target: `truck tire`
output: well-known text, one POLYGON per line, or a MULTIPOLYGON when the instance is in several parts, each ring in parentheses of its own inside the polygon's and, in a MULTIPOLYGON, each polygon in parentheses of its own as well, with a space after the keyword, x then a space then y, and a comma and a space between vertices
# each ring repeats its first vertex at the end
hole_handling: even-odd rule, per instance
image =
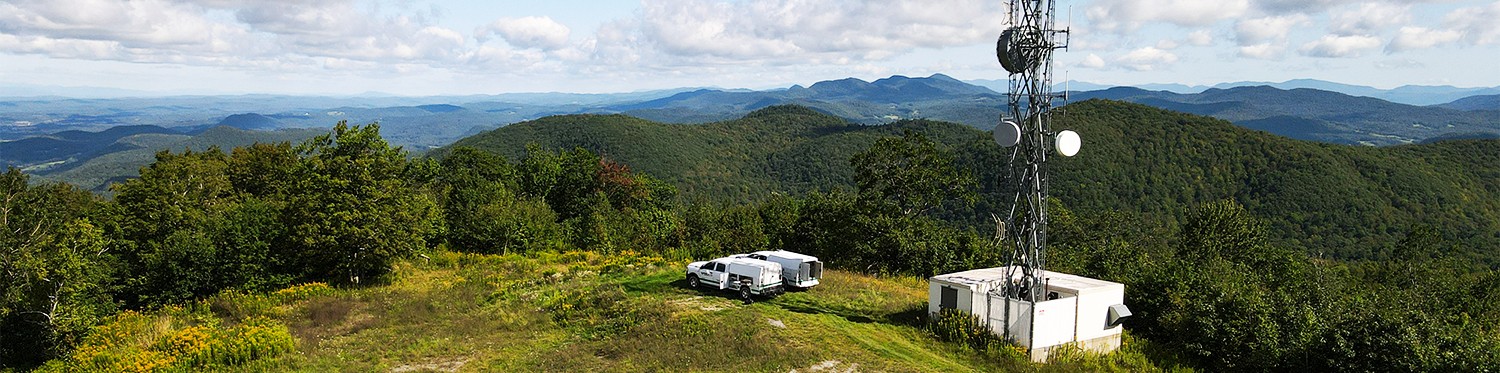
POLYGON ((749 284, 741 284, 740 291, 740 297, 744 300, 748 302, 753 301, 752 296, 751 289, 749 284))
POLYGON ((696 275, 688 275, 687 278, 688 284, 690 288, 695 289, 699 288, 700 284, 700 281, 696 275))

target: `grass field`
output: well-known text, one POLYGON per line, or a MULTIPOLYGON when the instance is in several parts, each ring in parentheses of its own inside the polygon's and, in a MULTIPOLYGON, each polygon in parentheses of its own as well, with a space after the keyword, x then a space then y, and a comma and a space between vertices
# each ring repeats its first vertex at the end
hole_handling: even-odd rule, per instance
POLYGON ((1100 357, 1074 352, 1051 364, 1033 365, 1012 351, 977 351, 959 344, 939 341, 925 329, 926 281, 920 278, 883 278, 829 269, 821 286, 747 304, 726 292, 688 289, 681 275, 684 262, 627 253, 606 256, 588 251, 505 256, 444 253, 400 264, 387 284, 352 289, 336 289, 320 284, 302 285, 267 294, 225 293, 194 304, 144 313, 125 312, 97 330, 71 356, 51 363, 42 370, 151 371, 562 371, 911 372, 1157 370, 1129 337, 1124 351, 1100 357))

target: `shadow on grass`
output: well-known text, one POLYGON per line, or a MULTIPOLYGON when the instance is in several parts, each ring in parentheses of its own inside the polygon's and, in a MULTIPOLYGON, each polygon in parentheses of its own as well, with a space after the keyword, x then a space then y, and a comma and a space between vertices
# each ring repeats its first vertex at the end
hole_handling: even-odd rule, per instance
POLYGON ((778 299, 774 304, 789 311, 807 314, 828 314, 838 316, 855 323, 871 323, 878 322, 888 324, 908 326, 920 328, 925 325, 927 317, 926 304, 915 305, 899 312, 882 315, 875 315, 839 307, 832 307, 798 299, 778 299))
POLYGON ((714 297, 727 299, 741 301, 745 304, 749 304, 757 302, 763 302, 775 300, 778 296, 755 295, 749 300, 742 299, 737 291, 726 290, 704 284, 700 284, 697 289, 690 287, 688 281, 680 278, 667 284, 675 287, 684 294, 694 294, 707 297, 714 297))
POLYGON ((878 321, 869 315, 851 310, 825 306, 802 300, 792 299, 779 299, 779 301, 772 303, 788 311, 807 314, 827 314, 841 317, 851 322, 860 323, 872 323, 878 321))

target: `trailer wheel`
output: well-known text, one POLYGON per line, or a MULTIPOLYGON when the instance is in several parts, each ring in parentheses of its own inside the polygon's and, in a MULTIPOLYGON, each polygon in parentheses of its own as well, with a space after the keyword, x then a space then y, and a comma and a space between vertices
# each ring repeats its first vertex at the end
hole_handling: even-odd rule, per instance
POLYGON ((700 281, 697 276, 693 275, 687 275, 687 279, 689 287, 693 289, 697 289, 700 285, 700 281))

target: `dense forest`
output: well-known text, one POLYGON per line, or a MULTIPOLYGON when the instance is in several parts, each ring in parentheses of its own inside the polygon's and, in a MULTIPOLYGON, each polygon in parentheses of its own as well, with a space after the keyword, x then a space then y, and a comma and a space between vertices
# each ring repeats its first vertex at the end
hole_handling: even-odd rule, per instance
MULTIPOLYGON (((260 144, 228 150, 164 152, 136 178, 116 185, 110 200, 65 184, 35 183, 14 168, 1 177, 0 273, 8 285, 0 297, 0 368, 63 370, 96 324, 115 313, 174 307, 223 292, 268 292, 314 281, 353 288, 383 282, 394 264, 444 253, 645 252, 678 260, 765 249, 785 249, 817 255, 834 268, 887 275, 920 276, 1002 264, 984 223, 1004 198, 994 164, 1007 158, 979 132, 950 122, 910 121, 879 127, 856 126, 805 108, 778 105, 738 120, 700 125, 667 125, 621 116, 558 116, 502 128, 417 159, 384 141, 377 125, 346 126, 300 144, 260 144)), ((1126 327, 1160 349, 1147 352, 1157 365, 1223 370, 1479 371, 1500 369, 1500 278, 1495 273, 1498 141, 1463 141, 1380 149, 1317 145, 1238 129, 1222 121, 1107 101, 1091 101, 1065 106, 1058 124, 1085 134, 1084 154, 1054 163, 1051 269, 1126 283, 1128 303, 1137 314, 1126 327)), ((275 324, 257 320, 234 336, 277 342, 229 351, 225 364, 287 351, 275 324)))
MULTIPOLYGON (((1056 159, 1052 166, 1052 195, 1078 211, 1089 214, 1128 210, 1148 218, 1141 223, 1175 225, 1189 206, 1231 199, 1268 223, 1270 239, 1285 246, 1301 248, 1313 255, 1352 259, 1385 259, 1399 240, 1420 227, 1434 229, 1446 239, 1464 243, 1465 255, 1500 265, 1500 248, 1500 141, 1453 141, 1383 148, 1333 145, 1294 140, 1238 127, 1221 120, 1114 101, 1090 100, 1062 107, 1055 126, 1073 129, 1084 136, 1084 150, 1077 157, 1056 159)), ((837 188, 852 190, 857 184, 847 160, 879 139, 912 130, 950 149, 959 167, 973 172, 982 196, 975 205, 945 209, 946 218, 980 229, 989 224, 989 213, 1004 207, 1011 193, 1000 189, 997 174, 1009 157, 978 130, 950 123, 921 120, 902 121, 883 126, 860 126, 801 107, 783 106, 763 109, 738 120, 697 125, 669 125, 622 116, 585 115, 552 117, 513 125, 461 140, 454 147, 473 147, 514 158, 524 155, 527 143, 558 149, 582 148, 601 154, 679 187, 686 199, 733 203, 763 200, 779 192, 796 196, 837 188)))

